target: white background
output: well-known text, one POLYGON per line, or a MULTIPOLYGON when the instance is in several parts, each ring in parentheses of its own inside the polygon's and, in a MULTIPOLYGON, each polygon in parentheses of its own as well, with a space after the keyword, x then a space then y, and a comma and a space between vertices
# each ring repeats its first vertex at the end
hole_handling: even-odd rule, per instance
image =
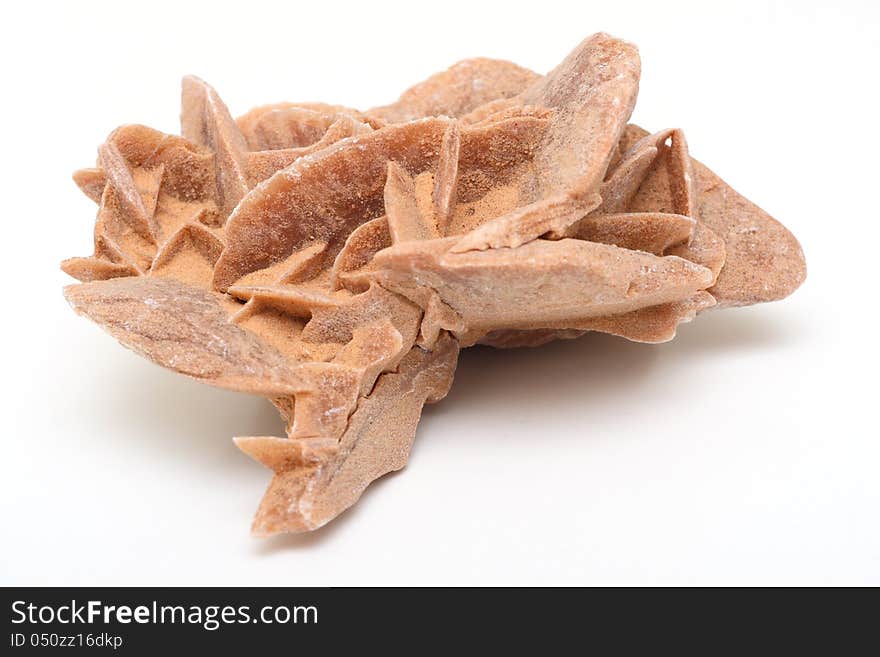
POLYGON ((877 409, 878 90, 880 24, 876 2, 808 3, 558 2, 310 3, 236 3, 10 3, 2 20, 2 205, 3 356, 0 584, 297 585, 432 584, 880 584, 880 448, 877 409), (66 307, 60 259, 90 253, 94 207, 69 180, 72 170, 93 164, 97 145, 116 125, 138 121, 173 133, 177 128, 179 78, 193 72, 213 83, 236 115, 255 105, 282 100, 338 102, 363 108, 392 101, 405 87, 463 58, 480 55, 509 59, 544 73, 584 37, 601 29, 632 41, 642 49, 643 79, 634 120, 648 128, 684 127, 694 155, 793 230, 803 244, 810 272, 805 286, 785 302, 703 315, 666 346, 646 346, 598 335, 518 353, 473 349, 463 355, 451 395, 426 411, 408 468, 373 484, 357 506, 316 534, 257 540, 247 530, 269 474, 234 448, 231 435, 281 434, 281 425, 269 403, 185 380, 141 360, 66 307))

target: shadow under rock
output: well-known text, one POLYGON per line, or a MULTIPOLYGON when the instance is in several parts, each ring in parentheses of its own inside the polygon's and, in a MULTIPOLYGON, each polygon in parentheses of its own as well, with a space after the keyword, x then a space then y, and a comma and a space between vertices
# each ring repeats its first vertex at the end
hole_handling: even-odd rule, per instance
POLYGON ((539 347, 508 350, 478 346, 464 350, 461 354, 453 385, 447 398, 435 405, 426 406, 424 413, 425 422, 448 413, 483 413, 503 418, 513 409, 534 409, 535 413, 556 413, 575 407, 586 415, 623 396, 632 397, 657 385, 657 374, 673 361, 676 367, 684 367, 711 354, 775 348, 811 334, 795 316, 771 312, 760 308, 747 308, 707 312, 693 322, 680 326, 678 336, 671 342, 645 345, 602 333, 588 333, 576 339, 555 341, 539 347))
POLYGON ((535 412, 547 412, 546 404, 560 405, 601 403, 603 399, 627 389, 638 379, 645 376, 655 366, 658 355, 656 348, 626 341, 607 335, 590 333, 574 340, 563 340, 532 348, 505 350, 479 346, 462 351, 450 395, 439 404, 427 407, 426 412, 432 415, 478 408, 481 413, 504 413, 505 409, 535 406, 535 412))
POLYGON ((135 433, 140 440, 129 441, 132 447, 178 458, 185 458, 204 465, 207 461, 235 471, 253 468, 252 463, 231 443, 234 436, 257 435, 284 435, 284 424, 275 408, 264 398, 215 388, 162 369, 150 363, 140 361, 120 362, 114 359, 111 376, 122 378, 99 399, 86 393, 93 387, 86 383, 81 387, 84 392, 77 405, 77 413, 94 418, 95 439, 103 437, 118 444, 118 437, 135 433))
POLYGON ((770 304, 739 308, 713 309, 700 315, 694 322, 680 327, 679 335, 670 345, 685 358, 707 351, 731 352, 740 349, 759 349, 772 348, 804 339, 813 335, 812 327, 804 323, 802 317, 791 309, 770 304))

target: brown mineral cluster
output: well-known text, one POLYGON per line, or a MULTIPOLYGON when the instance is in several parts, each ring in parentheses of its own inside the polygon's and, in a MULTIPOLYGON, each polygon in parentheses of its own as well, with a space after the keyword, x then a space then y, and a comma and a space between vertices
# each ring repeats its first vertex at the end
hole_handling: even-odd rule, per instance
POLYGON ((97 167, 75 172, 75 181, 98 205, 93 255, 66 260, 61 268, 81 282, 64 290, 71 305, 130 348, 158 364, 215 386, 267 396, 285 418, 287 435, 236 437, 238 447, 275 473, 252 524, 256 535, 313 530, 354 504, 370 481, 405 465, 423 405, 443 398, 451 384, 459 349, 470 345, 531 346, 596 330, 644 343, 671 340, 678 326, 706 309, 783 299, 805 280, 805 263, 800 247, 789 231, 691 157, 682 130, 646 131, 627 123, 636 100, 641 65, 635 46, 600 33, 585 40, 546 77, 504 61, 467 59, 411 88, 394 104, 364 112, 336 105, 283 103, 261 106, 234 120, 215 90, 194 76, 183 81, 180 137, 137 125, 120 126, 99 149, 97 167))

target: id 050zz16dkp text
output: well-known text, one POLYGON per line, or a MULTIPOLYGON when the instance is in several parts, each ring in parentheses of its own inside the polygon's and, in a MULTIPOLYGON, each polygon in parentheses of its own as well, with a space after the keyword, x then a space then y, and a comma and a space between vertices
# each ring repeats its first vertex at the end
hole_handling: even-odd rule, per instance
POLYGON ((57 647, 61 648, 68 647, 75 648, 83 647, 90 648, 94 647, 98 648, 107 647, 115 650, 122 646, 123 640, 121 636, 105 632, 101 633, 78 633, 74 634, 42 633, 11 633, 10 638, 10 647, 57 647))

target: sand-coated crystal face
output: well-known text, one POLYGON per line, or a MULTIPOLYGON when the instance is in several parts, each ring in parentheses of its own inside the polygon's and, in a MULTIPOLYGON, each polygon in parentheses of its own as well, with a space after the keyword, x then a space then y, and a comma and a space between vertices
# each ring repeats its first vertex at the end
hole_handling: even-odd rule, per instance
POLYGON ((99 149, 97 166, 74 173, 76 184, 99 205, 92 256, 66 260, 61 268, 82 283, 64 289, 72 308, 96 322, 126 346, 162 366, 212 385, 269 397, 286 422, 286 436, 235 437, 236 445, 275 473, 252 525, 256 535, 316 529, 353 504, 372 480, 405 465, 423 405, 443 399, 452 382, 459 349, 479 343, 500 347, 531 346, 596 330, 647 343, 671 340, 679 324, 712 307, 738 306, 783 298, 804 281, 805 263, 798 243, 786 229, 691 157, 682 129, 650 133, 628 123, 638 92, 640 61, 635 46, 599 33, 583 41, 560 65, 544 77, 506 61, 467 59, 405 91, 396 103, 364 111, 334 105, 285 103, 260 106, 235 120, 213 87, 191 76, 183 84, 180 137, 133 125, 117 128, 99 149))

